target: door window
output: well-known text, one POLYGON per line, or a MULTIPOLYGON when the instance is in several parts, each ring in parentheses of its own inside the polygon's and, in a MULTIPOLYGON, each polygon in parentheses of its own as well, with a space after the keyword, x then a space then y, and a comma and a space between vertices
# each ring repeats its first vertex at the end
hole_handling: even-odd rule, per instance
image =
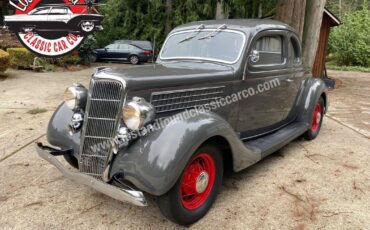
POLYGON ((257 66, 270 65, 274 65, 283 64, 284 60, 283 53, 283 37, 279 35, 275 35, 277 36, 265 36, 258 39, 254 46, 252 50, 250 61, 252 65, 257 66))
POLYGON ((302 55, 300 45, 296 37, 291 37, 289 44, 289 58, 293 64, 298 65, 302 63, 302 55))

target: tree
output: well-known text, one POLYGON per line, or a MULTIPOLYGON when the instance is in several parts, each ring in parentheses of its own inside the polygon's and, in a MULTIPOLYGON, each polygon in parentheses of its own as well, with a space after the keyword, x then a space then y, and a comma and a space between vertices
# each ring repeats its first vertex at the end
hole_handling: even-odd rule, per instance
POLYGON ((320 36, 320 32, 322 21, 325 4, 327 0, 300 0, 302 1, 294 0, 278 0, 276 12, 276 19, 280 20, 290 25, 295 28, 302 40, 303 44, 303 57, 304 63, 307 68, 312 68, 315 60, 318 44, 320 36))
POLYGON ((349 66, 359 66, 370 67, 370 26, 370 11, 367 9, 368 5, 364 3, 362 10, 351 12, 346 14, 343 19, 343 25, 334 29, 331 34, 330 41, 330 53, 331 51, 336 59, 337 64, 349 66))
POLYGON ((293 0, 279 0, 276 7, 276 15, 275 17, 276 19, 286 23, 295 28, 301 39, 303 38, 304 27, 305 23, 306 7, 306 0, 299 0, 301 1, 293 0))
POLYGON ((227 3, 223 0, 217 0, 216 15, 216 19, 227 19, 229 16, 228 7, 227 3))
POLYGON ((166 35, 169 34, 172 29, 172 18, 173 4, 172 0, 166 0, 166 9, 165 13, 166 15, 165 32, 166 35))
POLYGON ((322 22, 325 4, 326 4, 326 0, 307 0, 305 22, 303 38, 303 59, 306 67, 312 69, 316 56, 319 41, 322 22))

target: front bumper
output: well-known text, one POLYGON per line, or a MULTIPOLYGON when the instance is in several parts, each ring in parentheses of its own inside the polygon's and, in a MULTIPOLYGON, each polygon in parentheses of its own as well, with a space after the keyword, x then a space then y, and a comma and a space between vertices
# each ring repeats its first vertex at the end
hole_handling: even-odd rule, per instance
POLYGON ((79 172, 74 172, 67 169, 62 164, 55 156, 63 154, 58 154, 58 150, 53 149, 49 147, 44 146, 40 143, 38 143, 36 149, 40 157, 44 159, 55 166, 66 178, 70 179, 79 184, 82 184, 90 187, 102 193, 115 199, 123 202, 127 202, 139 206, 147 206, 147 202, 142 192, 133 190, 122 189, 103 182, 94 178, 79 172))

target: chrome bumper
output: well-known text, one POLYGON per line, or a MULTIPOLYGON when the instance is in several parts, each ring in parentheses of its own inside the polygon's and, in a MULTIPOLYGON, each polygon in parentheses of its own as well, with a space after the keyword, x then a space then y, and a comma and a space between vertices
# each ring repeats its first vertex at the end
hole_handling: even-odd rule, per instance
POLYGON ((55 157, 47 147, 43 147, 40 143, 36 148, 36 149, 40 157, 44 159, 55 166, 66 178, 70 179, 79 184, 82 184, 90 187, 102 193, 115 199, 123 202, 127 202, 139 206, 147 206, 147 202, 142 192, 138 191, 122 189, 103 182, 96 179, 87 175, 83 174, 79 172, 74 172, 69 170, 65 168, 61 162, 55 157))

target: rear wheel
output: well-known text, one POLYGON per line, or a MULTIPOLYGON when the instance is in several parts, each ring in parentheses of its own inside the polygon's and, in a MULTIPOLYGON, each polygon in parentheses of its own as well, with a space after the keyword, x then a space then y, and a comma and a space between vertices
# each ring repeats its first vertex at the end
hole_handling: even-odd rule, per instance
POLYGON ((139 64, 140 60, 139 62, 139 57, 135 55, 131 55, 133 56, 130 56, 129 60, 131 64, 135 65, 139 64))
POLYGON ((208 145, 199 148, 188 163, 181 176, 172 189, 164 195, 158 198, 158 204, 161 211, 167 218, 179 224, 185 225, 189 225, 204 217, 209 210, 216 199, 217 195, 222 183, 223 169, 223 162, 221 152, 213 146, 208 145))
POLYGON ((318 136, 321 129, 322 124, 324 115, 325 104, 323 98, 321 97, 315 106, 313 114, 313 120, 312 118, 311 128, 305 133, 303 137, 307 140, 312 140, 316 138, 318 136))
POLYGON ((95 25, 93 21, 84 21, 82 22, 81 22, 80 26, 83 32, 88 33, 92 32, 94 29, 95 25))

